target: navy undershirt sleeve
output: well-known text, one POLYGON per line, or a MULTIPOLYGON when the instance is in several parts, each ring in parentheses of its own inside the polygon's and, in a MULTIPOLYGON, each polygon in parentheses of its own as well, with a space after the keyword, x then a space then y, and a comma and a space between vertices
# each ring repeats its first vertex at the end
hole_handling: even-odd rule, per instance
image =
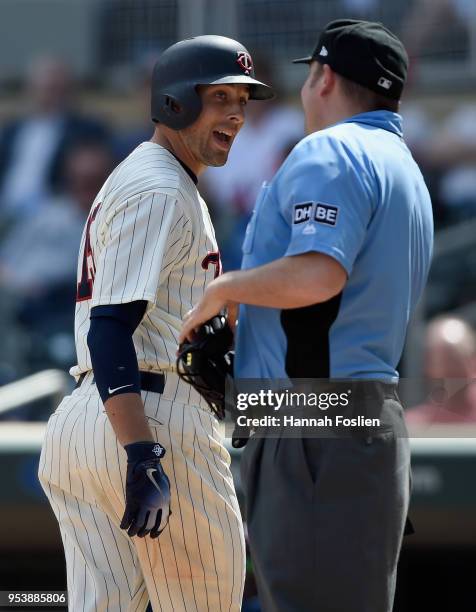
POLYGON ((140 393, 140 376, 136 353, 132 338, 134 332, 144 316, 147 305, 147 301, 136 301, 130 303, 93 307, 90 316, 91 321, 87 338, 95 379, 99 394, 103 402, 113 396, 125 393, 140 393))

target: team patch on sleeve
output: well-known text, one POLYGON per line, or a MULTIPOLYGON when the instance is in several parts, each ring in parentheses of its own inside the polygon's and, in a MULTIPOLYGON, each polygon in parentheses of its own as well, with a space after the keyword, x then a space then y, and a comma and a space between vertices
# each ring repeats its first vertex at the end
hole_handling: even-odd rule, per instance
POLYGON ((310 221, 312 216, 312 211, 314 204, 313 202, 309 202, 305 203, 302 203, 294 205, 294 209, 293 222, 294 224, 298 224, 310 221))
MULTIPOLYGON (((293 224, 309 223, 313 221, 327 225, 334 226, 336 225, 338 216, 338 207, 336 206, 319 202, 307 202, 294 205, 293 224)), ((305 233, 311 233, 309 230, 305 233)))
POLYGON ((319 223, 321 223, 332 226, 336 226, 337 221, 339 207, 331 205, 322 203, 316 203, 314 214, 314 220, 319 223))

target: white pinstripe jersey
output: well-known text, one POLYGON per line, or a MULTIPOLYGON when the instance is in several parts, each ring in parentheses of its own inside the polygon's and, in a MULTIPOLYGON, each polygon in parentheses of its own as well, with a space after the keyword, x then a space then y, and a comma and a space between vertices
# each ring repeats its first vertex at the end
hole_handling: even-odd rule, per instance
POLYGON ((74 377, 93 368, 87 344, 91 308, 100 305, 125 303, 140 300, 148 300, 147 312, 133 335, 140 370, 161 371, 175 369, 175 353, 183 316, 201 297, 207 284, 218 274, 220 266, 217 244, 207 208, 192 179, 175 157, 160 145, 150 142, 143 142, 112 172, 94 201, 83 233, 79 257, 77 281, 78 285, 75 319, 75 338, 78 363, 69 371, 74 377))

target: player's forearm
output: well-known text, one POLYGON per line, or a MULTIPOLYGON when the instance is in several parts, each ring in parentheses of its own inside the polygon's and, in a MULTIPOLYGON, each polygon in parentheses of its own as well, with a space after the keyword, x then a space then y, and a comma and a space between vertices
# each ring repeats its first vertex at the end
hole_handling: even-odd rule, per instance
POLYGON ((140 393, 141 383, 136 354, 132 336, 145 312, 147 304, 143 301, 129 303, 94 307, 91 312, 91 321, 87 340, 97 388, 106 410, 109 419, 119 441, 123 446, 130 443, 154 440, 144 413, 144 408, 140 393))
POLYGON ((144 408, 141 396, 135 393, 127 393, 110 397, 104 404, 109 419, 116 435, 122 446, 135 442, 142 441, 155 441, 150 429, 144 412, 144 408))
POLYGON ((305 253, 307 254, 281 258, 270 263, 253 269, 231 272, 223 275, 214 281, 214 290, 223 300, 254 305, 286 309, 303 307, 328 300, 341 291, 346 281, 346 274, 340 264, 330 257, 319 253, 305 253))

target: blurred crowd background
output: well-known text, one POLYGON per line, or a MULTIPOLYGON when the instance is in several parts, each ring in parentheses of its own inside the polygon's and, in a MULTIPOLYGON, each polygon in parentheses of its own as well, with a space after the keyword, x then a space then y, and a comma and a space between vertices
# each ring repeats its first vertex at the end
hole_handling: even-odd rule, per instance
MULTIPOLYGON (((427 291, 413 323, 400 369, 403 376, 472 380, 476 371, 476 29, 476 0, 217 0, 0 0, 0 386, 50 368, 66 371, 75 363, 73 323, 77 257, 83 225, 94 197, 112 168, 154 132, 149 116, 149 80, 157 54, 177 40, 191 35, 214 33, 235 37, 246 45, 254 57, 257 76, 275 87, 278 97, 268 104, 248 104, 247 123, 235 142, 226 167, 208 169, 198 184, 214 219, 225 271, 240 266, 242 238, 262 181, 269 180, 296 142, 305 134, 299 92, 307 68, 292 65, 289 60, 309 53, 316 43, 320 28, 333 18, 346 17, 380 20, 402 37, 411 58, 409 81, 402 106, 405 139, 423 172, 432 196, 436 231, 435 253, 427 291)), ((460 384, 444 410, 425 400, 408 420, 414 424, 476 421, 476 394, 470 384, 460 384)), ((12 410, 0 402, 0 420, 46 421, 53 403, 26 402, 12 410)))

